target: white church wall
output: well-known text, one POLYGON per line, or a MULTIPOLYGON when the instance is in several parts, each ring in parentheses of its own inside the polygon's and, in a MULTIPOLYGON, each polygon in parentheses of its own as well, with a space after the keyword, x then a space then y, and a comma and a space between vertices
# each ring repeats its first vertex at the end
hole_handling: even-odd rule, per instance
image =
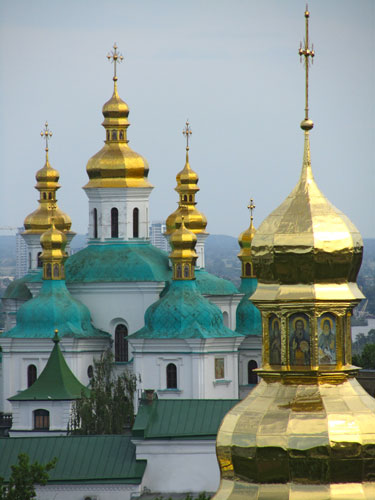
POLYGON ((226 314, 227 320, 225 320, 225 323, 228 328, 235 330, 236 328, 236 311, 237 307, 243 296, 243 294, 237 294, 235 295, 204 295, 209 301, 213 303, 219 307, 223 314, 226 314))
POLYGON ((12 409, 12 426, 9 432, 10 437, 37 436, 57 435, 65 435, 70 417, 70 413, 72 405, 72 401, 14 401, 11 403, 12 409), (49 431, 38 431, 34 429, 34 410, 45 410, 49 412, 49 431))
POLYGON ((94 500, 130 500, 138 497, 141 493, 141 485, 133 484, 57 484, 48 484, 45 486, 36 486, 37 500, 94 500))

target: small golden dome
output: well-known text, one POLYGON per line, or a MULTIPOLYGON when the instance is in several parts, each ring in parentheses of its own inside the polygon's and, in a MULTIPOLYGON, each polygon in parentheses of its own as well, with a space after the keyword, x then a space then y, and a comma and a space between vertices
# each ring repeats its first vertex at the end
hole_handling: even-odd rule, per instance
POLYGON ((37 171, 36 176, 37 186, 36 184, 36 189, 47 189, 49 188, 57 190, 61 186, 58 184, 59 176, 60 176, 59 172, 50 165, 48 157, 48 151, 46 157, 46 163, 41 169, 37 171))
POLYGON ((181 216, 177 218, 176 224, 176 228, 173 232, 170 239, 170 244, 172 248, 171 256, 175 257, 179 256, 181 257, 196 256, 195 249, 194 251, 197 240, 196 235, 186 227, 184 218, 185 217, 181 216))
POLYGON ((309 132, 305 131, 304 157, 301 177, 295 188, 283 203, 266 218, 259 228, 252 242, 252 255, 258 279, 262 283, 295 284, 333 283, 355 282, 362 260, 363 242, 359 232, 352 222, 326 199, 317 186, 312 173, 310 157, 309 132))
POLYGON ((207 225, 207 219, 201 212, 196 209, 195 195, 199 188, 197 185, 199 178, 197 174, 190 168, 188 153, 189 149, 187 146, 186 153, 186 160, 184 168, 176 176, 177 185, 175 189, 179 194, 179 206, 173 213, 169 215, 166 221, 166 234, 171 234, 176 228, 177 221, 182 215, 184 218, 185 224, 188 229, 196 234, 204 233, 207 225))
POLYGON ((146 159, 131 149, 128 144, 127 135, 129 109, 127 105, 119 96, 117 90, 117 82, 115 81, 113 94, 110 100, 104 104, 103 109, 104 120, 102 124, 106 130, 106 138, 104 147, 88 161, 86 169, 90 180, 83 188, 115 188, 128 187, 151 188, 153 187, 147 179, 149 171, 149 167, 146 159))
POLYGON ((41 257, 42 261, 52 259, 57 261, 65 259, 67 256, 65 249, 67 242, 66 236, 63 232, 56 229, 55 224, 54 218, 52 218, 51 225, 49 229, 41 235, 40 241, 43 251, 41 257))

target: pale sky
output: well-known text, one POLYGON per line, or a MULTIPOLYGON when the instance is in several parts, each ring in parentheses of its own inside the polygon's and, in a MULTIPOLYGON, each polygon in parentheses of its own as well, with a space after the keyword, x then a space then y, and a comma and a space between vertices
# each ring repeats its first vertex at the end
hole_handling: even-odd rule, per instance
MULTIPOLYGON (((46 119, 53 133, 50 148, 50 162, 60 173, 59 206, 72 217, 74 232, 86 233, 88 221, 88 201, 81 187, 87 182, 86 163, 102 146, 104 138, 101 107, 112 95, 112 67, 105 57, 115 41, 125 58, 118 70, 120 95, 130 108, 128 137, 132 148, 147 158, 150 166, 149 179, 155 187, 150 200, 150 220, 165 219, 176 208, 175 176, 184 166, 185 146, 182 130, 188 117, 193 133, 190 145, 191 166, 199 175, 198 209, 207 216, 209 233, 237 235, 248 226, 248 199, 254 197, 256 226, 285 199, 300 177, 304 136, 299 125, 304 116, 304 72, 298 56, 299 43, 304 39, 304 2, 300 0, 191 0, 187 2, 172 0, 63 0, 2 0, 0 4, 0 103, 2 114, 0 129, 1 188, 0 195, 0 226, 22 226, 25 216, 37 208, 38 193, 34 188, 36 171, 44 165, 44 146, 40 134, 46 119)), ((310 82, 310 115, 315 124, 311 137, 313 171, 319 187, 332 203, 350 217, 364 237, 375 237, 374 209, 375 189, 375 138, 374 127, 375 105, 375 2, 371 0, 311 0, 310 37, 316 51, 310 82)))

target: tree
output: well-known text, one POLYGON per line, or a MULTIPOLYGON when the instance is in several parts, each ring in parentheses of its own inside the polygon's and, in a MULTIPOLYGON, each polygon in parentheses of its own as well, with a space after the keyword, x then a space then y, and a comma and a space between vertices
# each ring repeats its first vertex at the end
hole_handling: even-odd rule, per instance
POLYGON ((115 366, 113 354, 109 349, 101 357, 99 361, 94 360, 93 378, 91 378, 90 395, 88 396, 82 393, 81 398, 73 404, 72 412, 68 428, 68 433, 75 434, 82 434, 86 435, 91 434, 122 434, 127 427, 131 427, 134 420, 134 396, 136 389, 136 376, 127 371, 120 375, 115 375, 115 366))
POLYGON ((18 464, 11 466, 12 473, 6 486, 3 477, 0 477, 0 500, 30 500, 36 498, 35 484, 44 485, 47 483, 49 475, 48 476, 48 471, 54 468, 57 460, 56 457, 45 465, 39 464, 37 461, 30 465, 28 455, 22 453, 18 455, 18 464))
POLYGON ((363 350, 361 357, 361 366, 366 369, 375 369, 375 344, 366 344, 363 350))

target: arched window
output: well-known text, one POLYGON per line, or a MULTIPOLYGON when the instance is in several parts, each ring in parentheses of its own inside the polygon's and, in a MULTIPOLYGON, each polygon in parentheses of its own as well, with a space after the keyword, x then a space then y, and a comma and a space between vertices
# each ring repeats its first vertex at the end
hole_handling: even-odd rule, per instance
POLYGON ((186 264, 184 266, 184 278, 189 278, 189 266, 190 265, 186 264))
POLYGON ((94 238, 98 238, 98 225, 97 210, 95 207, 93 210, 93 236, 94 238))
POLYGON ((119 138, 120 140, 124 140, 124 131, 122 130, 120 130, 119 134, 119 138))
POLYGON ((192 202, 193 198, 193 196, 191 195, 189 195, 189 201, 192 202))
POLYGON ((252 274, 252 268, 251 263, 247 262, 245 265, 245 276, 251 276, 252 274))
POLYGON ((177 264, 176 267, 176 278, 182 278, 182 268, 181 264, 177 264))
POLYGON ((47 199, 47 195, 46 192, 43 192, 43 199, 46 200, 47 199))
POLYGON ((187 201, 187 195, 184 195, 183 197, 183 201, 187 201))
POLYGON ((41 430, 45 431, 49 430, 49 411, 42 409, 38 409, 33 412, 34 414, 34 430, 41 430))
POLYGON ((248 384, 257 384, 258 382, 258 378, 257 373, 252 370, 256 369, 258 367, 257 362, 254 360, 250 360, 248 363, 248 384))
POLYGON ((59 266, 58 264, 54 264, 53 271, 53 277, 58 278, 59 276, 59 266))
POLYGON ((168 389, 177 389, 177 368, 175 364, 173 363, 169 363, 166 368, 166 385, 168 389))
POLYGON ((31 269, 32 261, 31 251, 30 253, 29 251, 29 269, 31 269))
POLYGON ((230 326, 229 325, 229 316, 227 311, 224 311, 223 314, 223 322, 226 327, 230 326))
POLYGON ((122 324, 117 324, 115 331, 115 361, 120 362, 128 362, 128 342, 126 339, 128 332, 126 325, 122 324))
POLYGON ((139 210, 138 208, 134 208, 133 211, 133 236, 134 238, 138 238, 139 236, 139 210))
POLYGON ((42 263, 41 256, 42 252, 38 252, 37 257, 37 267, 40 268, 42 267, 42 263))
POLYGON ((36 381, 37 377, 37 369, 35 365, 32 364, 28 366, 27 371, 27 386, 29 387, 36 381))
POLYGON ((48 198, 50 199, 48 200, 52 200, 52 192, 49 192, 48 198))
POLYGON ((118 238, 118 209, 116 208, 112 208, 111 211, 111 237, 114 238, 118 238))
POLYGON ((107 130, 107 139, 109 142, 110 138, 110 132, 111 131, 107 130))
POLYGON ((117 138, 117 133, 114 129, 112 132, 112 140, 116 140, 117 138))
POLYGON ((52 276, 52 267, 50 263, 47 263, 46 268, 46 276, 47 278, 51 278, 52 276))
POLYGON ((94 373, 93 370, 93 366, 91 365, 89 365, 87 369, 87 375, 90 380, 92 378, 94 373))

